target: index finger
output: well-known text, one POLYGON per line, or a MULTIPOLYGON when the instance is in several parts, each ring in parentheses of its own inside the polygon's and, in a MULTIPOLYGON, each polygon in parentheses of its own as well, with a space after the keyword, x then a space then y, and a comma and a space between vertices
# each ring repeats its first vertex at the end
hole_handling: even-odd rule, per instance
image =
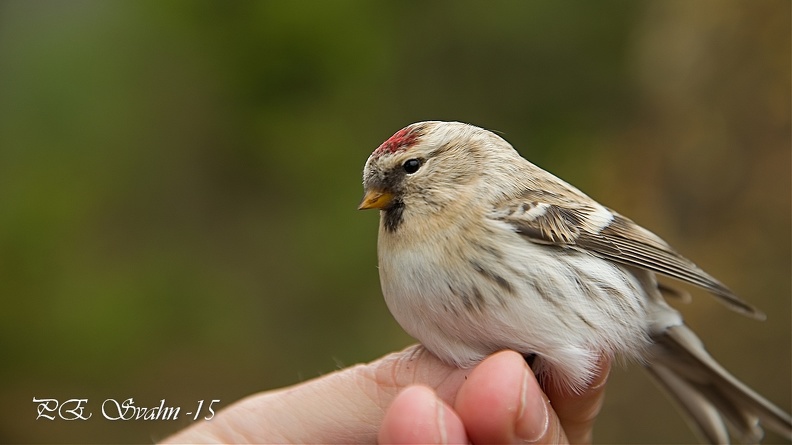
POLYGON ((611 364, 610 358, 602 357, 598 365, 598 370, 594 379, 579 395, 568 389, 563 389, 551 382, 545 382, 545 392, 552 404, 553 408, 570 443, 592 443, 593 425, 604 401, 605 388, 611 364))

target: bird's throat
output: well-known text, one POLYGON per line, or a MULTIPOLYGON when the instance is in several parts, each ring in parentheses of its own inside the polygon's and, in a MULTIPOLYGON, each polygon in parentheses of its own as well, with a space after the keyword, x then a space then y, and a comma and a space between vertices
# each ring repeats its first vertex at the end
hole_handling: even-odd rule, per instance
POLYGON ((403 214, 405 206, 401 199, 397 198, 393 200, 392 204, 385 209, 382 210, 382 222, 383 226, 387 232, 393 233, 397 231, 399 227, 403 222, 404 216, 403 214))

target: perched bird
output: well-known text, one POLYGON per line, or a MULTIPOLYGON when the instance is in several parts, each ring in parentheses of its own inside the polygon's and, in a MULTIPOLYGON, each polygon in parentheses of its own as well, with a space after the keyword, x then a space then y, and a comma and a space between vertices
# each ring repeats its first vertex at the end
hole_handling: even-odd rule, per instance
POLYGON ((412 124, 394 134, 374 151, 365 164, 363 179, 365 195, 359 209, 380 209, 378 245, 379 273, 385 301, 398 323, 441 360, 460 367, 470 367, 497 350, 510 349, 535 358, 533 368, 540 380, 552 374, 552 381, 576 391, 584 387, 594 374, 599 357, 619 355, 638 360, 667 389, 692 420, 699 434, 712 443, 728 443, 730 430, 740 441, 755 442, 763 438, 761 424, 792 440, 791 417, 732 376, 709 355, 701 342, 663 297, 673 290, 656 282, 657 273, 705 288, 733 310, 761 320, 765 315, 736 296, 731 290, 678 253, 657 236, 521 157, 506 140, 489 131, 464 123, 431 121, 412 124))

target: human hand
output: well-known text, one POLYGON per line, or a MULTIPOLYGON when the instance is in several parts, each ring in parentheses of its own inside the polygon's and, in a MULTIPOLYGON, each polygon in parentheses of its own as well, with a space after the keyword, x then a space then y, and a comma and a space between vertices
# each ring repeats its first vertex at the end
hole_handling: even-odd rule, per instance
POLYGON ((379 434, 379 443, 591 443, 594 420, 602 404, 609 367, 608 363, 601 364, 598 378, 580 395, 565 393, 550 384, 547 395, 542 390, 532 372, 520 355, 512 351, 502 351, 491 356, 475 367, 460 388, 453 403, 446 402, 434 391, 426 386, 413 385, 403 390, 396 398, 386 413, 379 434))
POLYGON ((444 364, 420 346, 413 346, 364 365, 358 365, 290 387, 253 395, 222 410, 210 421, 198 423, 166 439, 163 443, 241 443, 245 442, 290 443, 374 443, 378 438, 381 442, 464 443, 487 443, 531 439, 538 443, 580 443, 590 441, 593 422, 603 399, 608 363, 603 364, 599 377, 580 395, 565 394, 552 389, 552 382, 545 397, 520 354, 506 351, 492 355, 472 370, 459 369, 444 364))

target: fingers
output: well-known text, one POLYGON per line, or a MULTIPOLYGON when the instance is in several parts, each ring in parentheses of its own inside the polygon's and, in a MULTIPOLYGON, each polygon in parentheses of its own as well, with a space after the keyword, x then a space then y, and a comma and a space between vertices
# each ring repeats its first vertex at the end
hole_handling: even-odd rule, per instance
POLYGON ((504 351, 495 354, 486 359, 474 369, 460 389, 454 407, 465 425, 470 440, 474 443, 566 443, 566 438, 557 417, 550 407, 549 402, 522 356, 512 351, 504 351))
POLYGON ((439 399, 433 390, 424 386, 406 388, 394 401, 384 419, 379 438, 381 443, 543 443, 551 444, 574 443, 591 443, 594 420, 599 412, 604 398, 604 390, 611 362, 603 358, 593 382, 580 394, 560 389, 548 380, 547 396, 520 354, 510 351, 503 351, 490 356, 473 369, 461 385, 451 408, 439 399))
POLYGON ((549 381, 546 385, 546 392, 559 419, 562 427, 571 443, 591 443, 594 422, 600 410, 604 400, 605 388, 611 365, 610 359, 602 358, 598 366, 597 374, 591 384, 580 394, 575 394, 568 390, 561 389, 549 381))
POLYGON ((394 400, 384 417, 378 437, 379 443, 422 443, 427 444, 468 443, 464 425, 456 413, 444 402, 438 398, 433 390, 427 387, 415 385, 407 388, 400 393, 394 400))

